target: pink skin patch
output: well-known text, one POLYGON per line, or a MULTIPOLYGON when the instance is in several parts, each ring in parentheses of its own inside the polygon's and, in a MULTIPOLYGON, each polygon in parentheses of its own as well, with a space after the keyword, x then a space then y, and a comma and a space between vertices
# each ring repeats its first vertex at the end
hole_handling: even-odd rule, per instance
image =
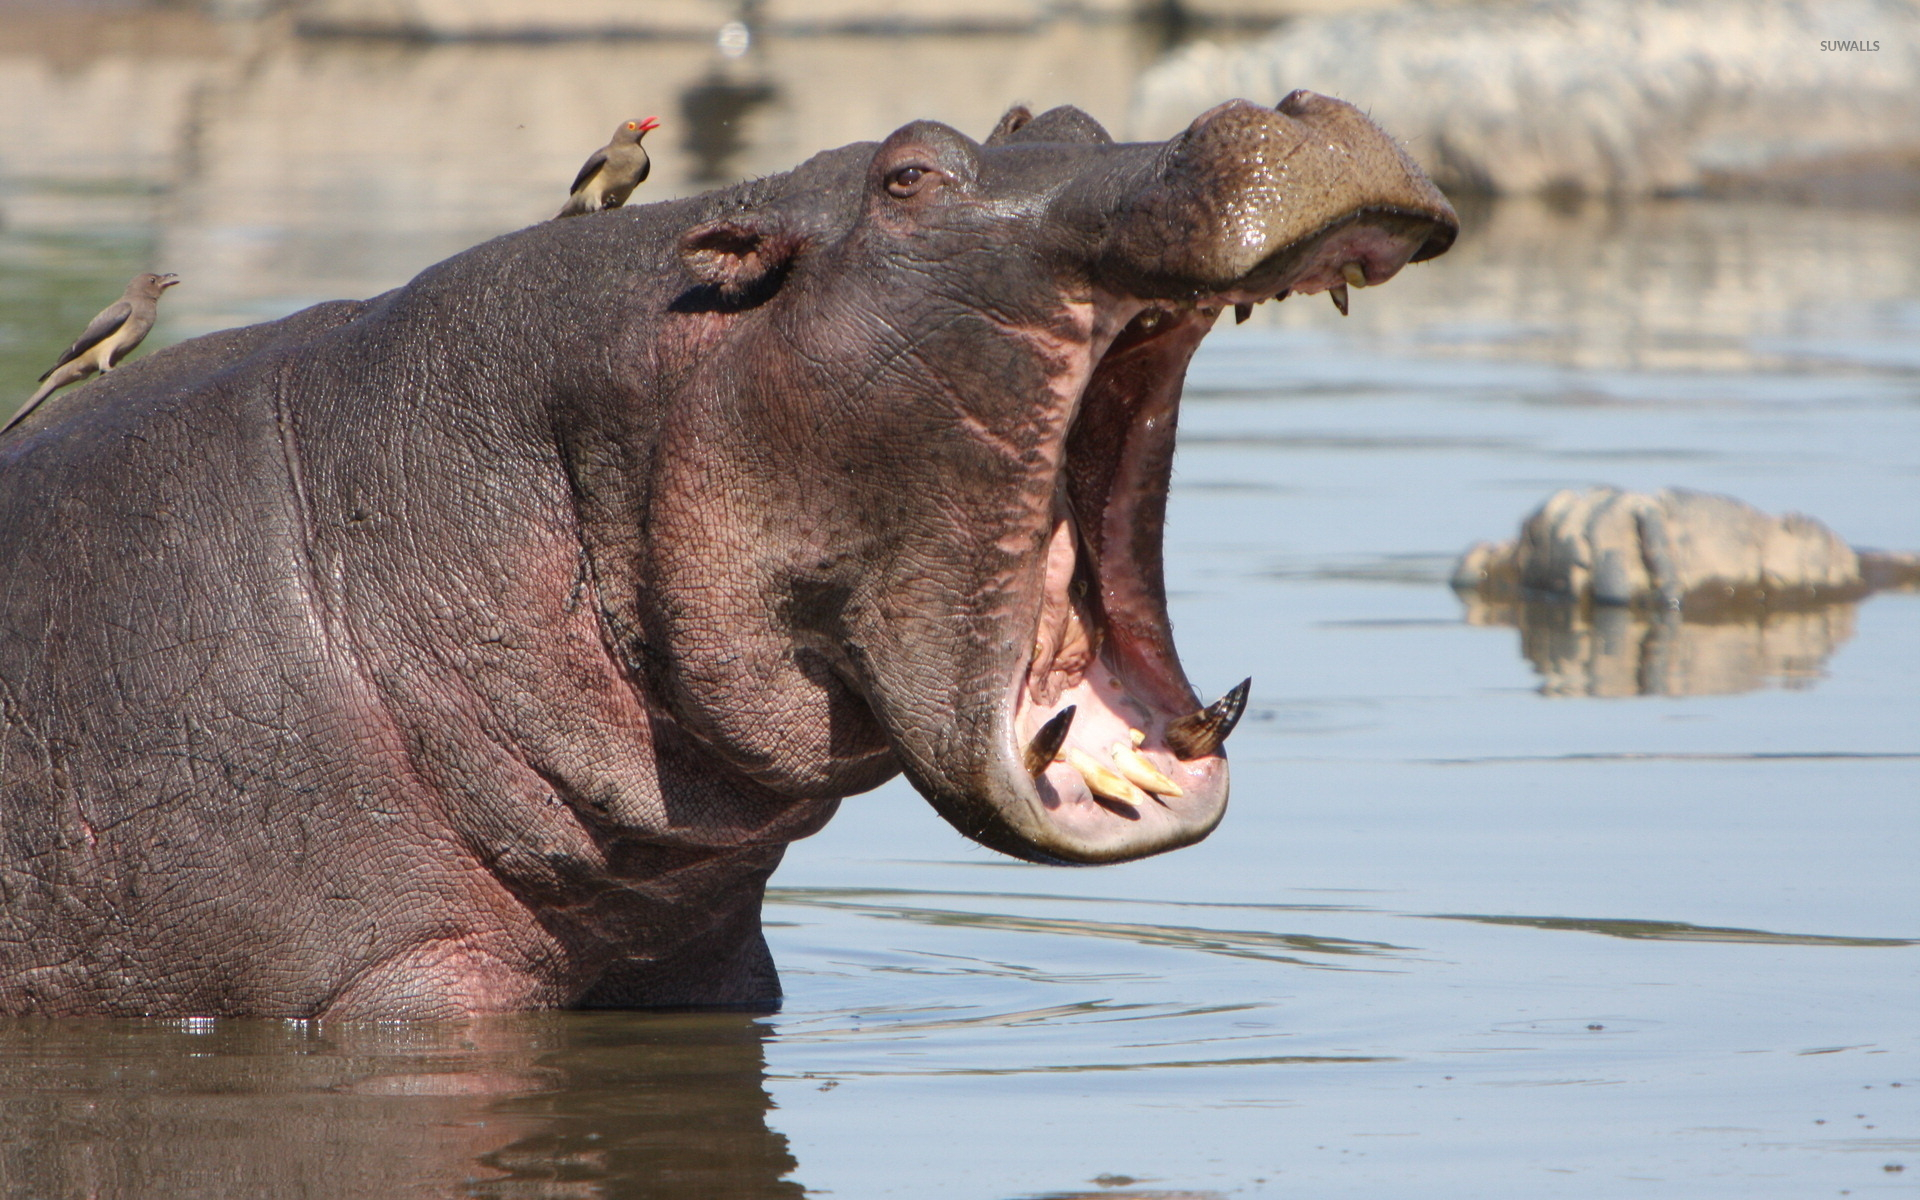
POLYGON ((1070 839, 1098 843, 1111 835, 1115 821, 1175 827, 1209 823, 1224 787, 1225 760, 1217 754, 1185 762, 1176 757, 1165 739, 1167 725, 1197 708, 1167 637, 1160 598, 1147 581, 1159 566, 1136 559, 1158 545, 1158 513, 1144 519, 1141 506, 1162 493, 1184 363, 1219 311, 1152 315, 1144 323, 1134 323, 1150 306, 1127 298, 1102 297, 1098 304, 1101 352, 1111 349, 1120 330, 1130 333, 1117 355, 1119 377, 1085 384, 1078 418, 1098 427, 1082 431, 1088 458, 1112 456, 1112 473, 1072 484, 1067 464, 1041 571, 1041 595, 1031 657, 1015 690, 1013 732, 1023 749, 1041 726, 1069 705, 1076 711, 1059 759, 1034 776, 1033 787, 1047 820, 1070 839), (1127 776, 1114 757, 1132 751, 1175 786, 1121 798, 1096 794, 1075 758, 1127 776), (1144 547, 1135 533, 1143 519, 1154 525, 1144 547))
MULTIPOLYGON (((1302 265, 1288 290, 1300 294, 1316 294, 1347 282, 1343 270, 1348 263, 1359 264, 1368 287, 1384 283, 1400 270, 1419 248, 1419 243, 1376 226, 1360 223, 1339 230, 1325 240, 1302 265)), ((1228 298, 1234 302, 1264 300, 1266 296, 1235 296, 1228 298)))

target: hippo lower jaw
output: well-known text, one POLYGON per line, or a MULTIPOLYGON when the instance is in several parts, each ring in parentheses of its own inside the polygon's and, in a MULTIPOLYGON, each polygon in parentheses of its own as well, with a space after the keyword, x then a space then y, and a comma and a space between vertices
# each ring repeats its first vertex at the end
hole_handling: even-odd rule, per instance
POLYGON ((1203 708, 1182 672, 1166 612, 1161 545, 1179 402, 1188 361, 1223 310, 1287 296, 1382 283, 1423 252, 1441 227, 1429 216, 1385 210, 1357 212, 1273 253, 1242 280, 1213 294, 1173 301, 1106 295, 1097 298, 1090 352, 1098 356, 1081 391, 1060 462, 1051 527, 1039 573, 1041 600, 1030 653, 1006 688, 992 809, 961 826, 987 845, 1029 860, 1088 864, 1131 860, 1188 845, 1207 837, 1224 815, 1229 788, 1223 743, 1243 712, 1250 680, 1203 708))

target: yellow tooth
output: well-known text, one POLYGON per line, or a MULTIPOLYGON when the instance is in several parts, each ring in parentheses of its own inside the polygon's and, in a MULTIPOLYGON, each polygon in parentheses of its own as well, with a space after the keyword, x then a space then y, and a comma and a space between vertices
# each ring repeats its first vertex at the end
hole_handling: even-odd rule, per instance
POLYGON ((1357 262, 1350 261, 1342 267, 1342 274, 1348 284, 1355 288, 1363 288, 1368 286, 1367 279, 1364 268, 1357 262))
POLYGON ((1176 797, 1184 795, 1183 790, 1135 749, 1125 743, 1117 742, 1109 749, 1115 765, 1121 775, 1142 789, 1160 795, 1176 797))
POLYGON ((1146 735, 1144 731, 1136 728, 1129 729, 1129 737, 1132 745, 1136 747, 1141 746, 1146 739, 1146 735))
POLYGON ((1122 776, 1077 748, 1068 748, 1064 754, 1065 761, 1079 772, 1089 787, 1095 794, 1139 807, 1148 804, 1153 797, 1122 776))

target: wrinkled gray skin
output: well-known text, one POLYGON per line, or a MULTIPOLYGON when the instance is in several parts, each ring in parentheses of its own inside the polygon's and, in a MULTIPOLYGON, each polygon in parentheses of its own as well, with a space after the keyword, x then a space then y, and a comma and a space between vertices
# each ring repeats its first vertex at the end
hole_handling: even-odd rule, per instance
POLYGON ((1045 862, 1119 861, 1197 841, 1221 818, 1227 777, 1218 747, 1188 762, 1168 750, 1167 725, 1197 707, 1166 629, 1158 549, 1175 410, 1186 359, 1223 306, 1334 286, 1352 263, 1374 284, 1452 241, 1454 215, 1392 142, 1350 107, 1302 92, 1275 111, 1236 101, 1167 144, 1116 145, 1083 113, 1011 114, 985 147, 929 121, 815 157, 791 173, 705 196, 537 226, 452 257, 395 292, 179 344, 118 372, 0 438, 0 806, 0 1010, 57 1014, 236 1014, 404 1018, 565 1005, 773 1004, 779 985, 757 924, 762 888, 787 842, 821 828, 841 798, 904 771, 951 823, 993 848, 1045 862), (1096 752, 1131 725, 1182 791, 1139 807, 1096 800, 1068 765, 1022 766, 1027 738, 1066 703, 1079 705, 1069 744, 1096 752))

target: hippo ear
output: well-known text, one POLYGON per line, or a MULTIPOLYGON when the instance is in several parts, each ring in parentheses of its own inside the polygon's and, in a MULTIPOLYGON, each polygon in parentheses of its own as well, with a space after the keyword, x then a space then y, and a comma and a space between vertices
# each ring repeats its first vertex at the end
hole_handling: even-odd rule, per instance
POLYGON ((1060 106, 1034 117, 1028 117, 1007 130, 1004 139, 1000 135, 1016 111, 1025 113, 1024 109, 1010 111, 989 141, 1025 143, 1034 142, 1110 145, 1114 140, 1101 124, 1081 109, 1071 106, 1060 106))
POLYGON ((693 227, 682 236, 679 245, 680 256, 699 284, 715 289, 723 299, 732 302, 763 298, 763 292, 770 291, 803 244, 804 238, 759 213, 718 218, 693 227))
POLYGON ((982 144, 989 147, 1003 144, 1034 118, 1030 109, 1024 105, 1016 104, 1005 113, 982 144))

